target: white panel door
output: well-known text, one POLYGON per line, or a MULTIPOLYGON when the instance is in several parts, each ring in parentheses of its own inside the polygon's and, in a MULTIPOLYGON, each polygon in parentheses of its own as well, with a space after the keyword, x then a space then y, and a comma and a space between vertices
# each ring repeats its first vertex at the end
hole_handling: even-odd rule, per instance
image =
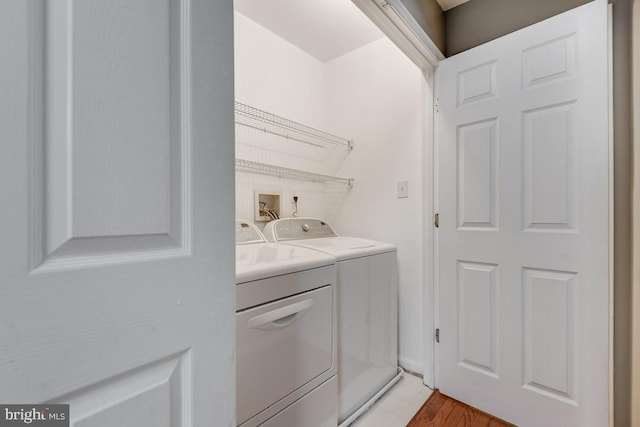
POLYGON ((440 331, 438 385, 442 392, 521 426, 604 426, 608 424, 609 243, 607 45, 607 13, 605 0, 596 1, 447 59, 439 67, 438 207, 439 327, 440 331))
POLYGON ((234 363, 235 311, 233 212, 233 98, 232 1, 194 0, 1 1, 0 14, 0 180, 0 403, 70 403, 71 426, 234 426, 234 363))

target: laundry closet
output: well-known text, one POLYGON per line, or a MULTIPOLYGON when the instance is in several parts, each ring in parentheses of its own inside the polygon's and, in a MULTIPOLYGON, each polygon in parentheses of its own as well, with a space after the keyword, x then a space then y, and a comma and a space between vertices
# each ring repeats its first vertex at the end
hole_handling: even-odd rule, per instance
POLYGON ((327 220, 340 234, 389 242, 398 247, 399 281, 399 362, 406 369, 422 373, 423 357, 423 260, 425 256, 422 241, 424 223, 423 204, 425 190, 423 156, 425 134, 431 130, 425 107, 428 97, 426 82, 421 71, 350 1, 318 2, 235 0, 235 96, 237 109, 236 140, 236 217, 252 221, 262 229, 268 217, 259 215, 259 194, 266 195, 261 200, 279 204, 266 208, 277 208, 279 217, 312 217, 327 220), (289 120, 341 138, 336 144, 328 142, 319 148, 285 136, 286 130, 259 123, 246 120, 244 112, 272 115, 269 120, 289 120), (310 173, 293 179, 287 178, 285 171, 263 171, 268 165, 310 173), (307 52, 295 44, 310 46, 307 52), (328 176, 326 180, 318 179, 316 175, 328 176))
POLYGON ((398 362, 404 369, 423 374, 423 259, 424 147, 425 135, 432 130, 426 108, 429 89, 421 70, 384 35, 352 2, 338 0, 320 2, 236 0, 234 18, 236 127, 236 217, 255 223, 261 229, 275 218, 310 217, 325 220, 340 234, 391 243, 398 251, 398 362))

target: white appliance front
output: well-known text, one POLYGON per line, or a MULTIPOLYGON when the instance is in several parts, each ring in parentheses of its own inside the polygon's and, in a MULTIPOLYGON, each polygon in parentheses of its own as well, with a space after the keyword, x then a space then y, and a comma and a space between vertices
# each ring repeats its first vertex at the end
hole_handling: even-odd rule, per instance
POLYGON ((397 375, 397 271, 396 252, 391 252, 345 260, 338 262, 338 319, 338 418, 341 423, 355 412, 397 375))
POLYGON ((239 392, 237 398, 237 422, 240 424, 282 399, 301 386, 331 370, 333 362, 332 358, 333 340, 332 320, 333 298, 332 286, 328 285, 301 294, 237 312, 237 366, 236 381, 239 392))
POLYGON ((269 240, 322 251, 336 257, 338 274, 337 286, 338 368, 338 422, 347 424, 354 418, 354 414, 374 397, 388 383, 398 378, 397 355, 397 300, 398 278, 396 247, 390 244, 366 239, 338 236, 329 224, 319 219, 303 218, 288 218, 269 222, 264 231, 265 237, 269 240))
POLYGON ((264 424, 291 427, 302 425, 317 425, 320 418, 335 425, 337 421, 335 385, 336 365, 335 288, 336 276, 335 258, 316 251, 266 242, 255 225, 242 221, 236 221, 236 244, 236 386, 236 424, 243 427, 251 427, 264 424), (287 420, 301 416, 292 424, 287 420))
POLYGON ((337 416, 336 412, 337 384, 336 375, 309 393, 291 405, 263 424, 262 427, 300 427, 304 426, 323 427, 336 427, 336 422, 337 416), (317 405, 318 400, 325 402, 332 402, 332 405, 317 405))

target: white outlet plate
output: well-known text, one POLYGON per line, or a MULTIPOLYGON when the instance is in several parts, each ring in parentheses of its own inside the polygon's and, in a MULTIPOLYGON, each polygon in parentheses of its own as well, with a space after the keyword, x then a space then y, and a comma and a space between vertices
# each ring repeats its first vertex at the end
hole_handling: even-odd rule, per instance
POLYGON ((397 181, 397 198, 408 198, 408 180, 397 181))

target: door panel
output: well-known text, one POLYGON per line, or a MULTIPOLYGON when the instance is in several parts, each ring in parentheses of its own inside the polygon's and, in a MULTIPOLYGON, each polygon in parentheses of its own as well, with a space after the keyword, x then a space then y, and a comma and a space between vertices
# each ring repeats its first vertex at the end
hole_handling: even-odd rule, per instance
POLYGON ((43 137, 33 141, 31 171, 34 181, 43 183, 30 194, 35 242, 33 268, 73 267, 95 261, 99 264, 149 256, 180 256, 186 253, 186 233, 190 232, 187 213, 190 168, 188 131, 190 118, 187 109, 182 108, 190 98, 186 61, 190 46, 188 29, 180 22, 187 2, 169 1, 153 4, 139 0, 122 4, 115 2, 53 2, 39 12, 43 23, 41 36, 45 42, 35 55, 40 55, 46 71, 37 78, 45 84, 36 101, 42 105, 41 117, 32 124, 43 137))
POLYGON ((458 146, 457 183, 457 222, 459 228, 468 229, 478 228, 497 229, 497 183, 496 179, 497 167, 497 142, 496 138, 497 120, 491 119, 486 121, 469 124, 462 126, 458 129, 457 142, 458 146))
POLYGON ((85 426, 232 425, 234 417, 234 323, 235 297, 233 249, 233 160, 232 3, 191 0, 103 0, 51 2, 34 0, 2 3, 0 7, 0 50, 8 65, 0 70, 3 95, 0 99, 0 191, 2 203, 0 227, 0 391, 0 402, 24 404, 46 402, 71 403, 71 424, 85 426))
POLYGON ((544 107, 523 113, 523 188, 524 210, 523 227, 525 231, 546 230, 575 230, 576 201, 577 197, 575 187, 577 182, 575 162, 579 154, 576 140, 576 105, 574 100, 566 103, 544 107))
POLYGON ((458 261, 458 320, 458 342, 460 357, 460 364, 470 369, 497 378, 497 347, 496 314, 498 266, 494 265, 458 261))
POLYGON ((559 397, 572 404, 576 399, 575 372, 576 364, 576 326, 577 322, 576 289, 579 285, 575 273, 529 269, 523 269, 523 296, 524 322, 523 326, 524 370, 524 388, 554 397, 559 397))
POLYGON ((438 69, 439 99, 438 175, 440 227, 438 231, 439 278, 439 327, 440 331, 438 385, 442 392, 519 425, 603 426, 608 424, 608 292, 609 204, 608 184, 607 33, 606 2, 599 0, 444 60, 438 69))

